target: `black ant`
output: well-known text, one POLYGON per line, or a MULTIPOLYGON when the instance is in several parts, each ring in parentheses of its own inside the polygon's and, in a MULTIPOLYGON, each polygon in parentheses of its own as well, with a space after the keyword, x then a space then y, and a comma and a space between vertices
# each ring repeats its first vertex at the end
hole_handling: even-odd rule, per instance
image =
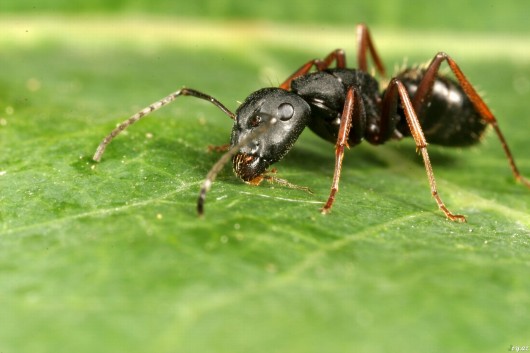
POLYGON ((530 187, 530 182, 520 174, 495 117, 452 58, 443 52, 438 52, 426 68, 416 67, 406 68, 393 77, 382 94, 378 81, 367 72, 367 52, 369 52, 379 74, 384 77, 385 69, 376 51, 367 27, 362 24, 357 26, 358 56, 358 69, 346 68, 345 52, 339 49, 332 52, 324 60, 314 59, 303 65, 278 87, 261 89, 249 95, 234 114, 221 103, 211 96, 189 88, 179 90, 135 114, 112 131, 100 144, 93 159, 99 161, 105 149, 112 139, 128 126, 181 96, 191 96, 209 101, 234 120, 230 145, 224 146, 225 153, 209 172, 201 188, 197 207, 199 215, 203 214, 206 194, 219 171, 232 158, 234 173, 248 184, 257 185, 264 180, 274 181, 290 187, 298 187, 273 176, 266 170, 286 155, 306 126, 322 138, 336 144, 335 150, 336 160, 330 194, 321 212, 328 213, 333 205, 338 188, 345 147, 350 147, 360 143, 363 139, 374 145, 382 144, 391 139, 400 139, 409 135, 415 140, 416 150, 422 155, 432 194, 439 207, 450 220, 465 222, 466 217, 450 212, 439 196, 427 149, 427 142, 445 146, 469 146, 479 142, 488 124, 492 126, 500 141, 516 180, 530 187), (442 61, 447 62, 457 80, 441 75, 439 70, 442 61), (329 68, 334 63, 337 68, 329 68))

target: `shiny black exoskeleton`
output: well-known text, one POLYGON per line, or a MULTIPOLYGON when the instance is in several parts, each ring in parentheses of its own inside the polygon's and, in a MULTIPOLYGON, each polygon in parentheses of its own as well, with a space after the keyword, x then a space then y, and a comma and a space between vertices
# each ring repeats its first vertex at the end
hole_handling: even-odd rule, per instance
POLYGON ((291 148, 311 119, 311 109, 308 103, 301 97, 294 93, 278 88, 264 88, 250 95, 237 110, 231 136, 231 146, 235 146, 247 137, 258 127, 270 122, 275 117, 278 121, 261 134, 253 138, 246 144, 240 148, 238 153, 233 159, 233 170, 243 181, 250 182, 261 177, 269 166, 283 158, 291 148))
POLYGON ((530 188, 530 182, 521 176, 494 116, 453 59, 443 52, 437 54, 426 68, 416 67, 403 69, 381 90, 378 79, 367 72, 367 55, 368 51, 380 76, 384 76, 384 67, 378 56, 366 26, 360 24, 357 28, 359 48, 357 69, 347 68, 344 51, 336 50, 322 60, 317 59, 307 62, 278 87, 260 89, 247 97, 234 114, 221 103, 211 96, 192 89, 184 88, 151 105, 129 118, 110 133, 99 146, 93 158, 99 161, 106 147, 114 137, 131 124, 181 96, 191 96, 211 102, 234 120, 231 136, 230 146, 226 146, 227 151, 213 167, 208 174, 201 190, 198 202, 198 212, 202 215, 206 195, 217 174, 226 162, 232 160, 235 174, 247 183, 256 185, 265 179, 296 188, 285 180, 269 175, 268 168, 287 154, 303 130, 308 127, 320 137, 335 144, 335 168, 330 194, 322 210, 326 214, 332 207, 338 188, 345 147, 351 147, 365 140, 374 145, 382 144, 391 139, 398 139, 409 136, 415 140, 417 150, 422 155, 432 195, 440 208, 451 221, 465 221, 465 217, 449 211, 438 194, 434 176, 427 151, 427 143, 449 146, 468 146, 479 142, 488 124, 492 126, 502 145, 515 178, 530 188), (446 61, 456 79, 439 74, 440 64, 446 61))
MULTIPOLYGON (((236 119, 232 131, 231 146, 235 145, 257 127, 273 117, 279 118, 279 122, 241 149, 234 159, 234 171, 242 180, 249 182, 261 176, 269 166, 283 158, 306 126, 323 139, 335 143, 338 137, 347 91, 352 89, 358 92, 361 99, 357 104, 360 111, 359 118, 353 121, 346 141, 350 147, 359 144, 363 140, 373 144, 381 144, 392 138, 398 138, 411 135, 403 108, 399 107, 393 116, 387 118, 387 124, 382 124, 382 105, 384 94, 380 91, 378 81, 371 75, 357 69, 327 69, 301 76, 292 80, 290 92, 280 88, 265 88, 251 94, 236 111, 236 119)), ((428 101, 417 114, 426 139, 429 143, 447 146, 467 146, 478 143, 487 125, 457 82, 445 76, 436 76, 428 101)), ((425 73, 425 69, 409 68, 396 76, 403 84, 412 99, 425 73)))
MULTIPOLYGON (((428 101, 417 113, 420 123, 427 141, 431 144, 453 147, 465 147, 478 143, 486 128, 487 124, 459 84, 449 77, 437 75, 428 101)), ((397 75, 397 79, 401 81, 406 87, 410 97, 413 98, 418 86, 425 74, 425 69, 407 69, 397 75)), ((399 108, 398 112, 401 118, 398 122, 396 128, 404 136, 412 136, 406 122, 403 111, 399 108)))

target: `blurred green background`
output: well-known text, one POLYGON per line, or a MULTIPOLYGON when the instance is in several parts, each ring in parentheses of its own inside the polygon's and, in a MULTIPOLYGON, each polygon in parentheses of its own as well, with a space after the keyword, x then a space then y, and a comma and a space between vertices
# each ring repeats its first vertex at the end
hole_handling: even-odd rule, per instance
POLYGON ((0 353, 116 352, 251 353, 396 352, 499 352, 530 345, 530 239, 529 192, 514 182, 496 137, 489 134, 482 145, 469 149, 429 148, 441 195, 453 211, 467 214, 469 224, 448 223, 431 198, 423 167, 410 140, 378 147, 362 144, 346 154, 340 190, 332 213, 324 218, 317 211, 329 190, 334 147, 306 131, 278 168, 281 177, 316 190, 315 196, 267 184, 254 189, 238 181, 227 167, 218 177, 208 197, 205 220, 196 218, 195 203, 200 183, 219 155, 207 152, 207 145, 223 145, 229 138, 231 122, 210 105, 184 98, 130 128, 110 145, 100 165, 89 160, 100 139, 118 123, 146 105, 185 85, 212 94, 232 109, 253 90, 281 81, 303 62, 342 46, 354 58, 354 24, 367 23, 389 72, 394 64, 424 62, 441 49, 450 53, 479 88, 496 114, 523 172, 530 174, 528 147, 530 84, 529 6, 527 1, 306 1, 146 1, 1 0, 0 5, 0 321, 0 353))
POLYGON ((413 29, 421 31, 476 31, 494 33, 502 32, 511 33, 527 33, 530 27, 528 19, 528 2, 521 0, 487 1, 473 0, 467 1, 449 0, 441 2, 405 0, 381 1, 338 0, 333 2, 296 0, 287 1, 279 0, 261 1, 217 0, 177 1, 113 0, 109 1, 101 0, 86 1, 78 0, 29 0, 23 1, 5 0, 0 3, 0 13, 31 13, 35 14, 58 13, 74 14, 87 13, 96 14, 100 13, 123 14, 151 14, 213 20, 228 20, 259 21, 291 23, 350 25, 359 22, 364 22, 374 26, 398 29, 413 29))

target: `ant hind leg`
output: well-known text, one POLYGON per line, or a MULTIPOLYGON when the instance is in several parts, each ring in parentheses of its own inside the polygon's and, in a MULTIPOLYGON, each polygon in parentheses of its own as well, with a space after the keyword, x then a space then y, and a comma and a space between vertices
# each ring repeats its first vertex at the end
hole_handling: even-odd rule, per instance
POLYGON ((523 177, 516 165, 514 158, 509 148, 505 138, 498 125, 497 120, 489 108, 471 84, 455 61, 447 54, 443 52, 439 52, 435 56, 426 70, 423 78, 418 87, 412 102, 413 107, 416 112, 425 104, 431 91, 442 62, 446 61, 460 84, 463 90, 472 103, 483 120, 492 126, 499 140, 504 151, 513 174, 516 180, 522 183, 530 189, 530 181, 523 177))
POLYGON ((427 142, 424 135, 419 121, 414 108, 407 91, 402 82, 394 78, 389 85, 383 99, 383 108, 382 121, 388 120, 397 109, 398 97, 401 102, 404 110, 407 123, 416 144, 416 148, 417 152, 421 153, 430 186, 431 193, 438 206, 451 221, 466 222, 465 216, 452 213, 445 205, 438 193, 435 178, 429 156, 427 150, 427 142))

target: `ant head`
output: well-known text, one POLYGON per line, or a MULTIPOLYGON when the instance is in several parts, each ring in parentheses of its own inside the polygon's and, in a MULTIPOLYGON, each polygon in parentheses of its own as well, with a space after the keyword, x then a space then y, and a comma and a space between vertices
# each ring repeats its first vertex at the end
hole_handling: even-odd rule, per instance
POLYGON ((250 138, 249 142, 244 144, 233 158, 233 168, 236 175, 245 181, 250 182, 262 175, 269 166, 283 158, 293 145, 309 121, 310 115, 310 107, 301 97, 291 92, 278 88, 265 88, 252 93, 242 104, 236 112, 236 117, 231 136, 231 145, 236 146, 246 139, 250 138), (249 136, 252 132, 256 136, 249 136), (256 131, 261 127, 262 131, 256 131))

